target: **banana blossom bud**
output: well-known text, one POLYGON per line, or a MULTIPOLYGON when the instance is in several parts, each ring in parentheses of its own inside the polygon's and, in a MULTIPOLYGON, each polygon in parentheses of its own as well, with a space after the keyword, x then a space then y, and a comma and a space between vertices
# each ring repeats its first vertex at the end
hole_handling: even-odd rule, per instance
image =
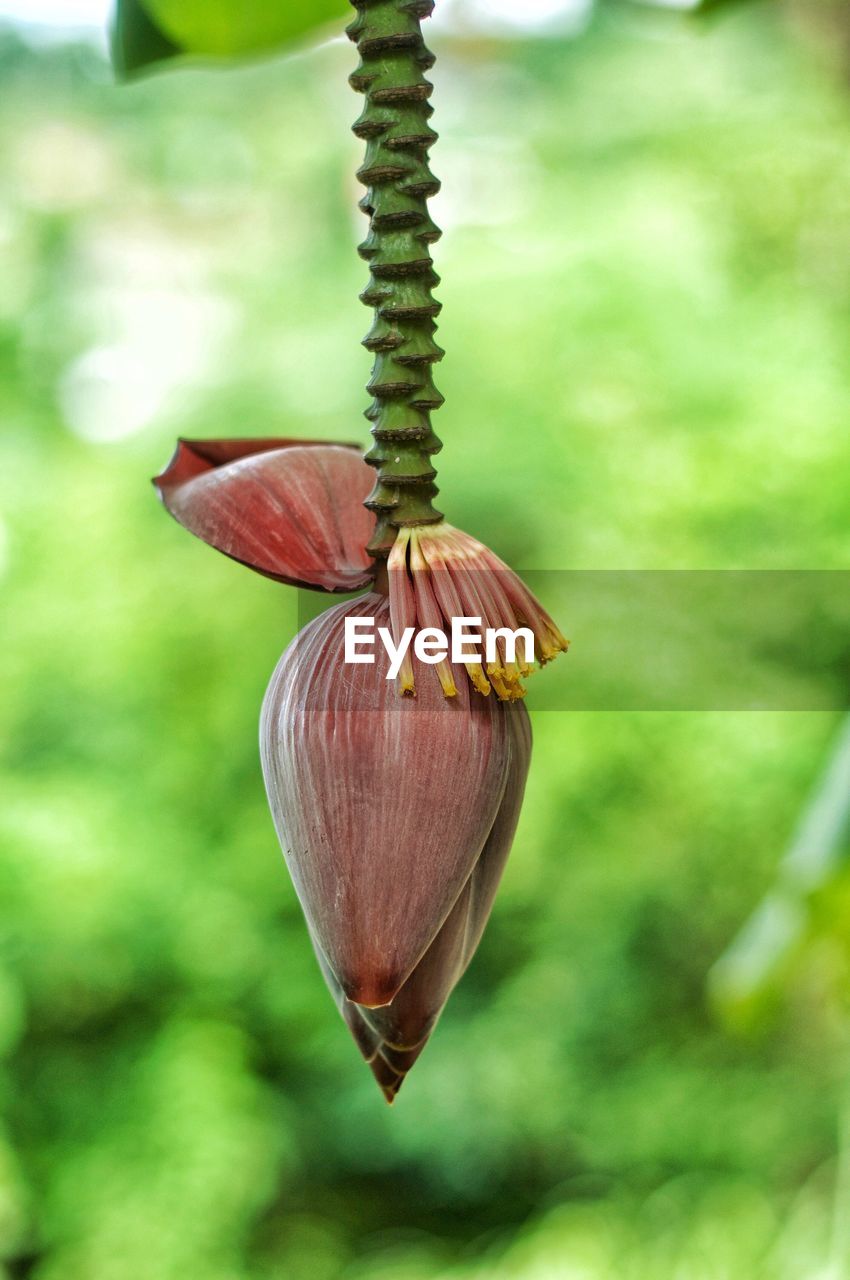
POLYGON ((359 1046, 389 1101, 425 1043, 449 994, 471 958, 485 925, 516 826, 530 754, 530 733, 525 710, 479 697, 462 681, 457 699, 445 701, 436 682, 424 681, 417 699, 398 699, 386 677, 387 662, 356 666, 341 680, 346 616, 374 616, 381 626, 390 622, 386 598, 372 594, 333 608, 305 628, 285 652, 267 690, 261 718, 261 754, 268 795, 278 833, 324 975, 359 1046))
POLYGON ((155 482, 166 508, 189 531, 238 562, 278 581, 330 592, 371 591, 322 614, 290 644, 272 677, 261 715, 261 757, 272 815, 322 972, 353 1036, 388 1101, 392 1101, 479 943, 513 839, 530 759, 531 732, 525 708, 515 701, 532 666, 500 645, 485 662, 439 663, 436 680, 408 655, 399 670, 399 698, 379 649, 372 664, 343 665, 345 619, 366 616, 395 635, 473 615, 492 628, 526 626, 533 633, 535 658, 542 664, 567 647, 562 634, 520 580, 482 544, 444 523, 401 530, 385 569, 365 553, 375 519, 362 505, 372 486, 372 474, 355 447, 285 439, 180 441, 175 456, 155 482))

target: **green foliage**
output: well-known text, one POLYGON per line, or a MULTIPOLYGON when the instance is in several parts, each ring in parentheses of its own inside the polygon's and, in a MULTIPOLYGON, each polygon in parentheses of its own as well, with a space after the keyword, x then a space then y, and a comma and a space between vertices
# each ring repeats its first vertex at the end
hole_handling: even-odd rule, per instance
MULTIPOLYGON (((267 0, 116 0, 112 37, 113 64, 119 76, 127 77, 182 54, 226 59, 278 50, 290 42, 308 36, 326 23, 341 21, 348 10, 345 0, 287 0, 283 3, 271 3, 267 0)), ((699 0, 696 12, 713 13, 743 0, 699 0)))
POLYGON ((178 55, 182 50, 157 27, 139 0, 120 0, 115 9, 111 34, 111 48, 113 64, 118 75, 123 78, 131 76, 135 71, 178 55))
POLYGON ((847 947, 848 849, 850 842, 850 716, 844 722, 777 873, 776 882, 739 935, 711 971, 711 989, 717 1008, 734 1024, 752 1024, 765 1016, 794 982, 794 968, 808 965, 812 947, 821 948, 825 939, 840 942, 833 958, 841 960, 836 971, 835 994, 844 1004, 847 990, 846 969, 850 951, 847 947))
MULTIPOLYGON (((365 440, 362 272, 353 222, 352 49, 333 44, 289 65, 158 78, 116 93, 92 53, 0 42, 0 169, 8 176, 0 206, 0 499, 6 536, 0 592, 9 627, 0 675, 0 1273, 37 1280, 561 1280, 788 1280, 847 1271, 833 1217, 846 1061, 829 954, 820 949, 796 978, 787 1014, 764 1040, 732 1039, 705 1001, 705 977, 766 891, 837 726, 832 715, 801 713, 538 713, 529 795, 504 884, 485 941, 393 1113, 383 1107, 321 982, 265 807, 255 737, 264 684, 296 625, 294 593, 253 576, 184 535, 159 509, 148 483, 179 435, 276 433, 365 440)), ((659 42, 604 24, 582 39, 479 48, 447 41, 436 117, 445 235, 437 251, 446 346, 442 495, 448 515, 521 567, 845 567, 850 553, 848 175, 847 90, 757 7, 739 17, 659 42)), ((834 929, 847 931, 845 897, 833 906, 834 929)))
POLYGON ((180 53, 215 58, 229 58, 278 49, 291 41, 301 39, 333 19, 342 19, 347 10, 343 0, 290 0, 276 5, 262 0, 117 0, 114 23, 113 58, 118 74, 128 75, 180 53))
MULTIPOLYGON (((746 0, 698 0, 697 12, 700 13, 712 14, 719 10, 723 10, 746 3, 746 0)), ((763 4, 765 0, 760 0, 763 4)), ((772 4, 773 0, 769 0, 772 4)))
POLYGON ((215 56, 239 55, 278 47, 290 40, 301 38, 325 22, 344 16, 348 11, 342 0, 287 0, 287 4, 270 4, 265 0, 168 0, 142 0, 152 17, 166 34, 188 51, 215 56))

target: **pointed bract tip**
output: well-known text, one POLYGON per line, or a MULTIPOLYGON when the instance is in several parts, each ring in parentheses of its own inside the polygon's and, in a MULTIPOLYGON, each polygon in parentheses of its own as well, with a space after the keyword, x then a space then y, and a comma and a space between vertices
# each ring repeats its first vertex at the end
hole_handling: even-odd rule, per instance
POLYGON ((369 976, 359 981, 347 982, 342 983, 345 996, 353 1004, 367 1010, 381 1009, 391 1004, 404 982, 404 978, 385 979, 370 973, 369 976))
POLYGON ((392 1106, 404 1081, 406 1073, 396 1071, 388 1064, 379 1052, 374 1059, 368 1064, 377 1083, 387 1103, 392 1106))

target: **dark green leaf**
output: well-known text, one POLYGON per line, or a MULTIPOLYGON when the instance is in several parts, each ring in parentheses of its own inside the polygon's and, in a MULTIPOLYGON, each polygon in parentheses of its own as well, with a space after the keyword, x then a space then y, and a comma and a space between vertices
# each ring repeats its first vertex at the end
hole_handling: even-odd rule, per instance
POLYGON ((700 0, 696 10, 697 14, 704 14, 713 13, 719 10, 729 8, 736 4, 741 4, 746 3, 746 0, 700 0))
POLYGON ((117 0, 111 35, 112 60, 117 74, 122 78, 126 78, 150 65, 178 54, 183 51, 155 25, 139 0, 117 0))

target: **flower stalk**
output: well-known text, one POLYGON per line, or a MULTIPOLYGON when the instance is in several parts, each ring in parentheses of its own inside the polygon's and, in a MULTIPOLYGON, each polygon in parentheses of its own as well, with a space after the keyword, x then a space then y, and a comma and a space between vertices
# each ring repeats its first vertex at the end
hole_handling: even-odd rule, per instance
POLYGON ((428 122, 433 110, 429 102, 432 86, 424 74, 435 62, 422 37, 421 20, 432 13, 433 0, 351 0, 358 14, 346 31, 360 53, 360 65, 350 78, 351 87, 365 95, 365 106, 352 131, 366 142, 366 156, 357 176, 367 189, 359 205, 369 218, 369 232, 358 251, 370 266, 371 278, 360 299, 375 310, 374 321, 362 344, 376 356, 368 389, 374 398, 365 416, 372 421, 374 444, 365 459, 378 473, 366 505, 378 518, 367 550, 377 559, 387 558, 399 528, 440 522, 442 515, 432 504, 437 492, 432 456, 442 447, 429 421, 431 413, 444 402, 434 384, 432 367, 444 354, 433 338, 440 306, 432 292, 439 279, 433 268, 430 246, 441 234, 428 213, 428 201, 440 188, 428 165, 428 152, 437 136, 428 122))

